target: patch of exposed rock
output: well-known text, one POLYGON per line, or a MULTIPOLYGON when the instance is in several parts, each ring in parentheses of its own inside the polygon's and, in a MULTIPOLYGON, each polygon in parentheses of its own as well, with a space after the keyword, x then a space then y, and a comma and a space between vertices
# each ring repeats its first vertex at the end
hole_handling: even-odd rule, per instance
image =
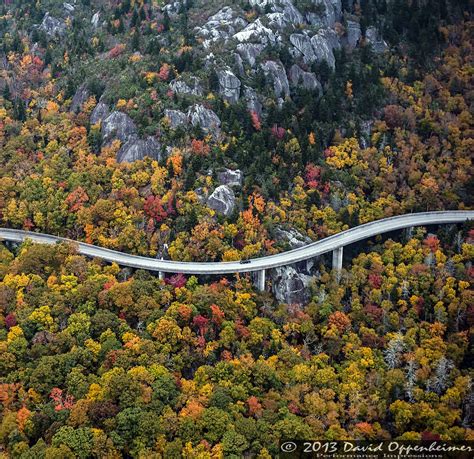
POLYGON ((285 69, 282 63, 278 61, 267 61, 261 65, 266 77, 272 82, 273 86, 274 93, 276 97, 287 96, 289 97, 290 93, 289 88, 289 84, 285 69))
POLYGON ((137 129, 135 124, 131 118, 125 113, 118 111, 114 111, 103 120, 102 125, 102 137, 104 144, 110 143, 114 139, 119 139, 124 144, 129 140, 137 137, 137 129))
POLYGON ((83 104, 86 102, 90 95, 86 85, 82 84, 76 91, 73 97, 70 108, 69 110, 74 113, 78 113, 81 109, 83 104))
POLYGON ((223 185, 230 187, 239 187, 242 185, 243 175, 241 171, 237 169, 238 170, 225 169, 217 174, 219 182, 223 185))
POLYGON ((153 137, 149 137, 145 139, 132 139, 123 144, 117 154, 117 160, 119 163, 128 162, 128 163, 143 159, 147 157, 158 160, 158 161, 162 159, 162 147, 159 141, 153 137))
POLYGON ((221 185, 214 190, 212 194, 208 197, 207 202, 208 207, 214 210, 218 213, 225 216, 229 216, 233 213, 235 206, 235 197, 234 193, 231 188, 226 185, 221 185))
POLYGON ((42 30, 50 37, 59 36, 59 37, 64 35, 66 31, 66 27, 65 22, 61 20, 50 15, 47 11, 39 27, 42 30))
POLYGON ((289 248, 292 249, 299 248, 308 245, 313 241, 309 237, 302 234, 294 228, 287 229, 282 227, 277 227, 274 231, 275 235, 275 239, 280 242, 280 241, 288 244, 289 248))
POLYGON ((206 49, 213 43, 219 41, 225 42, 248 24, 246 20, 236 15, 233 9, 229 6, 225 6, 215 14, 211 16, 203 26, 194 28, 197 36, 204 39, 203 45, 206 49))
POLYGON ((373 26, 367 28, 365 36, 366 40, 370 44, 372 48, 375 53, 381 53, 387 50, 388 46, 381 36, 380 32, 373 26))
POLYGON ((295 64, 289 69, 289 77, 292 85, 297 86, 301 86, 305 89, 313 91, 317 89, 321 95, 322 93, 322 86, 316 77, 314 73, 310 72, 306 72, 302 68, 295 64))
POLYGON ((226 69, 227 70, 219 70, 217 73, 219 84, 219 94, 226 100, 230 103, 237 103, 240 97, 241 82, 230 70, 226 69))
POLYGON ((272 279, 272 287, 274 295, 279 302, 289 304, 305 304, 310 298, 309 284, 311 280, 311 276, 299 273, 291 266, 284 267, 276 268, 270 271, 270 275, 272 279))
POLYGON ((90 124, 93 125, 99 122, 101 122, 106 118, 107 118, 110 112, 108 105, 102 101, 99 101, 99 102, 95 107, 92 112, 90 118, 90 124))
POLYGON ((203 96, 203 89, 200 84, 199 79, 195 77, 191 77, 189 83, 182 80, 174 80, 170 82, 170 88, 174 93, 178 94, 182 94, 199 96, 203 96))

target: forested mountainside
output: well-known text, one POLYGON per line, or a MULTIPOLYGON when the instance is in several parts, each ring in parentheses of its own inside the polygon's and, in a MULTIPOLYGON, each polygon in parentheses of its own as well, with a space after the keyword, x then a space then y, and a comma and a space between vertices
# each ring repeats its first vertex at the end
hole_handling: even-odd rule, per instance
MULTIPOLYGON (((5 0, 0 6, 0 226, 49 233, 129 253, 187 261, 242 260, 295 248, 357 225, 393 215, 430 210, 473 209, 473 27, 471 1, 421 0, 74 0, 5 0)), ((266 292, 256 292, 248 275, 217 279, 178 275, 160 279, 152 273, 125 268, 80 256, 73 245, 0 244, 0 456, 23 459, 106 458, 267 458, 277 456, 280 439, 413 439, 472 440, 472 358, 474 229, 472 223, 394 233, 348 248, 343 272, 334 273, 324 259, 269 271, 266 292)))
POLYGON ((472 40, 472 24, 467 2, 285 0, 141 2, 125 1, 28 2, 11 0, 0 7, 0 29, 2 36, 2 70, 0 110, 0 217, 3 225, 63 235, 120 250, 147 255, 161 255, 166 243, 171 258, 181 260, 236 260, 287 249, 295 241, 315 240, 360 223, 405 212, 464 208, 472 205, 472 40))
POLYGON ((163 281, 141 270, 130 277, 128 270, 83 258, 67 245, 53 247, 27 244, 16 255, 1 247, 0 282, 0 310, 4 325, 0 330, 0 371, 5 377, 0 387, 2 410, 0 441, 12 457, 29 458, 120 457, 163 458, 276 457, 279 439, 431 439, 472 440, 472 389, 468 331, 474 320, 472 283, 473 231, 462 235, 467 241, 460 246, 447 242, 453 238, 445 230, 437 237, 420 229, 406 242, 387 241, 354 258, 339 284, 330 272, 322 272, 312 285, 310 299, 305 306, 278 304, 270 294, 254 292, 244 277, 233 286, 225 280, 199 285, 194 277, 175 276, 163 281))

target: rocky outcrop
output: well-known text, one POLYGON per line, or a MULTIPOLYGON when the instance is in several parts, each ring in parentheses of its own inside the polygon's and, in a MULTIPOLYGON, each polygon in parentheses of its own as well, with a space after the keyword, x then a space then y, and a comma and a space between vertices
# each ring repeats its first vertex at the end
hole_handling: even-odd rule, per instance
POLYGON ((244 99, 246 100, 248 110, 251 112, 256 112, 260 117, 262 114, 262 108, 263 108, 262 104, 259 99, 257 92, 252 88, 248 86, 245 86, 243 92, 244 99))
POLYGON ((388 44, 384 41, 379 32, 379 31, 373 26, 367 28, 365 36, 367 43, 371 45, 372 48, 375 53, 382 53, 388 49, 388 44))
POLYGON ((231 71, 227 69, 228 70, 221 70, 217 72, 218 79, 219 83, 219 94, 226 100, 230 103, 237 103, 240 97, 240 92, 241 82, 231 71))
POLYGON ((293 45, 297 53, 297 54, 301 55, 305 63, 313 63, 316 59, 316 55, 312 44, 311 39, 308 35, 297 33, 295 33, 290 35, 289 39, 291 44, 293 45))
POLYGON ((102 138, 104 144, 110 143, 113 139, 119 139, 123 144, 132 139, 137 139, 137 129, 135 124, 131 118, 127 114, 118 111, 114 111, 102 121, 102 138))
POLYGON ((239 43, 236 48, 237 51, 243 59, 245 59, 252 68, 255 66, 257 58, 261 53, 265 47, 265 46, 261 44, 243 43, 239 43))
POLYGON ((126 142, 120 149, 117 154, 117 160, 119 163, 126 162, 130 163, 137 160, 141 160, 148 157, 158 160, 158 161, 162 159, 162 147, 159 141, 153 137, 149 137, 145 139, 133 139, 126 142))
POLYGON ((278 227, 274 230, 276 242, 281 242, 288 245, 289 249, 293 249, 302 247, 308 245, 313 241, 307 236, 305 236, 295 229, 291 228, 287 229, 282 227, 278 227))
POLYGON ((238 170, 225 169, 224 171, 218 172, 218 179, 221 184, 230 187, 239 187, 242 185, 243 175, 241 171, 237 169, 238 170))
POLYGON ((191 76, 189 84, 187 82, 180 80, 174 80, 170 82, 170 88, 174 93, 181 94, 193 95, 198 96, 203 96, 203 89, 198 78, 191 76))
POLYGON ((65 2, 63 4, 63 8, 65 9, 67 13, 71 13, 75 11, 75 7, 69 3, 65 2))
POLYGON ((262 45, 273 44, 277 42, 277 37, 271 29, 264 26, 259 18, 234 35, 232 37, 241 43, 252 42, 262 44, 262 45))
POLYGON ((339 42, 336 34, 332 35, 331 31, 328 28, 319 32, 311 38, 311 42, 317 62, 326 61, 329 66, 333 69, 335 68, 335 57, 332 49, 339 48, 339 42))
POLYGON ((276 97, 287 96, 289 97, 290 93, 289 88, 289 84, 285 69, 281 62, 271 61, 267 61, 261 65, 266 77, 271 81, 273 85, 274 93, 276 97))
POLYGON ((39 28, 45 32, 48 35, 52 37, 57 36, 63 36, 66 31, 66 27, 65 22, 61 20, 52 16, 51 16, 48 11, 45 15, 39 28))
POLYGON ((181 111, 177 110, 167 109, 164 112, 164 114, 169 123, 169 125, 171 129, 175 129, 179 127, 187 124, 187 115, 181 111))
POLYGON ((97 12, 92 16, 91 23, 94 28, 97 28, 99 26, 100 16, 100 12, 97 12))
POLYGON ((203 45, 206 49, 214 42, 222 41, 226 42, 231 37, 247 25, 247 21, 236 15, 232 8, 228 6, 226 6, 210 17, 202 27, 196 27, 195 30, 196 35, 204 39, 203 45))
POLYGON ((310 292, 308 287, 311 279, 311 276, 299 273, 292 266, 286 266, 271 270, 272 286, 274 295, 279 302, 289 304, 304 304, 310 299, 310 292))
POLYGON ((82 84, 76 91, 73 97, 70 108, 69 110, 74 113, 78 113, 81 109, 82 105, 86 102, 89 97, 90 94, 85 84, 82 84))
POLYGON ((220 128, 221 122, 218 116, 210 109, 205 108, 204 105, 196 104, 188 109, 187 118, 189 123, 194 126, 200 126, 203 131, 215 135, 220 132, 220 128))
POLYGON ((289 77, 292 85, 299 87, 300 86, 308 90, 313 91, 318 90, 321 95, 322 93, 322 86, 316 77, 314 73, 307 72, 302 69, 298 65, 294 64, 290 69, 289 73, 289 77))
POLYGON ((218 213, 225 216, 229 216, 233 213, 235 206, 235 197, 234 193, 231 188, 225 185, 220 185, 222 186, 217 187, 214 191, 209 197, 207 201, 207 205, 218 213))
POLYGON ((355 48, 357 45, 361 37, 361 28, 359 23, 355 21, 352 21, 348 20, 346 26, 346 37, 347 45, 351 48, 355 48))
POLYGON ((99 102, 93 110, 90 117, 90 124, 93 125, 99 122, 101 122, 106 118, 107 118, 110 112, 107 104, 101 101, 99 101, 99 102))
POLYGON ((308 23, 314 26, 319 27, 333 27, 336 21, 339 21, 341 16, 341 0, 312 0, 313 5, 312 10, 306 13, 306 19, 308 23))

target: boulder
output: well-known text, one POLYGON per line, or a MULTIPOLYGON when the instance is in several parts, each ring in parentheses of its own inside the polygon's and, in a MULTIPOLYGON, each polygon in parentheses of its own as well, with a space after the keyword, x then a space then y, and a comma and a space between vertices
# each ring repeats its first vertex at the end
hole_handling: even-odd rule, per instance
POLYGON ((65 2, 63 4, 63 8, 67 11, 65 12, 71 13, 75 11, 75 7, 69 3, 65 2))
POLYGON ((302 69, 298 65, 294 64, 289 71, 289 76, 291 83, 295 86, 301 86, 305 89, 313 91, 318 90, 321 95, 322 93, 322 86, 316 77, 314 73, 307 72, 302 69))
POLYGON ((210 134, 216 135, 220 133, 220 128, 221 122, 218 116, 210 109, 205 108, 202 104, 196 104, 188 109, 187 118, 189 123, 194 126, 200 126, 203 131, 210 134))
POLYGON ((297 54, 301 55, 305 63, 310 63, 314 62, 317 58, 316 54, 314 50, 312 42, 310 37, 304 34, 295 33, 290 35, 289 39, 291 44, 293 45, 295 49, 297 54))
POLYGON ((237 51, 243 59, 245 59, 252 68, 255 66, 257 57, 259 56, 265 47, 265 46, 261 44, 243 43, 239 43, 236 48, 237 51))
POLYGON ((244 77, 245 75, 245 71, 242 58, 238 53, 233 53, 234 63, 234 68, 239 76, 244 77))
POLYGON ((162 158, 162 147, 159 141, 153 137, 149 137, 145 139, 132 139, 126 142, 120 149, 117 154, 117 162, 121 163, 125 162, 129 163, 137 160, 141 160, 147 157, 160 161, 162 158))
POLYGON ((273 292, 276 298, 280 303, 293 304, 304 304, 310 299, 310 292, 308 287, 311 279, 311 276, 299 273, 292 266, 285 266, 271 270, 272 286, 273 292))
POLYGON ((65 23, 61 20, 51 16, 47 11, 45 15, 39 28, 42 30, 48 35, 52 37, 57 36, 63 36, 66 31, 66 27, 65 23))
POLYGON ((388 49, 388 44, 384 41, 376 27, 372 26, 367 28, 365 36, 366 40, 371 46, 375 53, 382 53, 388 49))
POLYGON ((274 93, 276 97, 285 96, 289 97, 290 93, 289 88, 289 84, 285 69, 282 63, 278 61, 267 61, 261 65, 266 77, 272 81, 273 85, 274 93))
POLYGON ((225 216, 229 216, 233 213, 235 206, 235 197, 234 193, 231 188, 225 185, 221 185, 214 190, 207 200, 207 204, 210 208, 215 210, 216 212, 225 216))
POLYGON ((252 42, 262 44, 262 45, 273 44, 277 42, 277 37, 271 29, 264 26, 258 17, 255 21, 248 25, 241 31, 233 35, 236 40, 241 43, 252 42))
POLYGON ((114 139, 119 139, 123 144, 132 139, 137 139, 137 129, 135 124, 131 118, 127 114, 118 111, 114 111, 103 120, 102 125, 102 137, 104 144, 110 143, 114 139))
POLYGON ((175 129, 179 127, 187 124, 187 115, 181 111, 177 110, 165 109, 164 114, 166 118, 169 122, 171 129, 175 129))
POLYGON ((99 102, 93 110, 90 117, 90 124, 93 125, 99 122, 101 122, 106 118, 107 118, 110 112, 107 104, 101 101, 99 101, 99 102))
POLYGON ((236 186, 239 187, 242 185, 243 175, 241 171, 237 169, 237 170, 226 169, 218 173, 218 178, 219 182, 223 185, 227 185, 228 187, 232 187, 236 186))
POLYGON ((74 113, 78 113, 81 109, 83 104, 86 102, 90 95, 86 85, 82 84, 76 91, 73 97, 69 110, 74 113))
POLYGON ((361 28, 359 22, 348 20, 346 26, 346 35, 347 45, 351 48, 355 48, 357 45, 361 37, 361 28))
POLYGON ((314 26, 319 27, 333 27, 336 21, 339 21, 341 17, 341 13, 342 9, 340 0, 312 0, 313 6, 312 11, 309 11, 306 15, 306 19, 308 23, 314 26))
POLYGON ((99 26, 100 16, 100 12, 97 12, 92 16, 91 23, 94 28, 97 28, 99 26))
POLYGON ((246 101, 248 110, 251 112, 256 112, 260 117, 262 114, 262 104, 259 99, 257 92, 252 88, 248 86, 244 86, 243 94, 244 98, 246 101))
POLYGON ((308 245, 313 241, 307 236, 305 236, 295 229, 291 228, 287 229, 282 227, 278 227, 274 230, 276 242, 282 242, 288 245, 290 249, 294 249, 302 247, 308 245))
POLYGON ((240 97, 240 92, 241 82, 231 71, 227 69, 228 70, 221 70, 217 72, 218 79, 219 83, 219 94, 226 100, 230 103, 237 103, 240 97))
POLYGON ((195 32, 198 37, 204 38, 203 46, 207 48, 214 42, 222 41, 226 42, 231 37, 247 25, 247 21, 236 15, 232 8, 227 5, 215 14, 209 17, 207 21, 203 26, 195 28, 195 32))
POLYGON ((170 88, 174 93, 181 94, 193 95, 198 96, 203 96, 203 90, 200 84, 199 79, 195 77, 190 77, 190 85, 182 80, 174 80, 170 82, 170 88))
POLYGON ((331 44, 327 38, 323 34, 319 33, 311 37, 311 42, 314 52, 316 56, 316 61, 321 62, 326 61, 329 66, 333 69, 335 68, 335 57, 333 52, 333 48, 331 44))

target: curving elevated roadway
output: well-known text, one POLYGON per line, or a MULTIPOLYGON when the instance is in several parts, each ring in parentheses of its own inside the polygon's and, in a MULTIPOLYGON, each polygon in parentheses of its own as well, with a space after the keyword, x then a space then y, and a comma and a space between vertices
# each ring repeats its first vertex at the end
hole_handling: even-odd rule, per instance
POLYGON ((98 258, 124 266, 155 271, 162 273, 177 273, 203 275, 208 274, 226 274, 259 271, 258 288, 264 287, 266 269, 279 267, 314 258, 329 252, 333 252, 333 265, 336 269, 340 269, 342 265, 342 247, 384 233, 410 227, 438 224, 447 224, 460 223, 474 218, 474 211, 461 210, 459 211, 438 211, 407 214, 383 219, 358 226, 299 248, 275 255, 252 259, 250 263, 230 262, 183 262, 150 258, 132 255, 68 239, 45 234, 5 228, 0 228, 0 239, 15 242, 20 242, 29 239, 37 243, 53 244, 59 242, 67 242, 75 244, 78 248, 78 252, 84 255, 98 258))

